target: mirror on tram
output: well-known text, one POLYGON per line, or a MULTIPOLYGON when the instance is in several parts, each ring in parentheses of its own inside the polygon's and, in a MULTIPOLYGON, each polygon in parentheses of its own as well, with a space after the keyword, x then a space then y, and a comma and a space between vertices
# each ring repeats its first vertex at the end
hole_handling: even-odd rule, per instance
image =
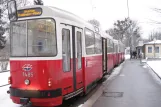
POLYGON ((16 21, 18 17, 17 16, 17 12, 16 1, 14 0, 12 0, 8 2, 7 7, 8 5, 8 10, 9 20, 12 21, 16 21))

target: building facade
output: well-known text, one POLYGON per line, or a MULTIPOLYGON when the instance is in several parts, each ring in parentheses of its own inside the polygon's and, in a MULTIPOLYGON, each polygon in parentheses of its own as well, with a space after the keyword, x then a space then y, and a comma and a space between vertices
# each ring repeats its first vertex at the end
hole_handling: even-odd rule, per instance
POLYGON ((145 58, 161 58, 161 40, 155 40, 144 44, 143 49, 145 58))

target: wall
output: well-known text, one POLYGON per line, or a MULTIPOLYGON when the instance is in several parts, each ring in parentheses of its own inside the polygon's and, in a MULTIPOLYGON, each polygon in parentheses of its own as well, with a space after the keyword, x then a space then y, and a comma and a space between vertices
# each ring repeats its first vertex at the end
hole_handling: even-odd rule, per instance
POLYGON ((159 49, 159 53, 155 53, 154 46, 154 44, 150 44, 152 45, 145 45, 145 57, 152 58, 157 58, 161 57, 161 44, 155 44, 156 48, 158 45, 159 49), (151 46, 152 48, 152 53, 148 53, 148 47, 151 46))

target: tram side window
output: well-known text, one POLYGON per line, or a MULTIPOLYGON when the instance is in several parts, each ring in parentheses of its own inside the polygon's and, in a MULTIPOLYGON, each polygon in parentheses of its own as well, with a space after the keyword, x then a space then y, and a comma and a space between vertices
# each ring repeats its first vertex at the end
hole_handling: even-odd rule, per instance
POLYGON ((110 51, 112 54, 113 50, 113 42, 114 41, 110 40, 110 51))
POLYGON ((113 51, 111 52, 115 52, 115 45, 113 41, 112 48, 113 46, 113 51))
POLYGON ((107 46, 108 44, 107 49, 108 53, 109 53, 113 52, 113 48, 112 41, 109 39, 107 39, 107 46))
POLYGON ((78 65, 78 69, 81 69, 82 67, 82 38, 81 40, 82 35, 81 32, 77 31, 77 51, 78 65))
POLYGON ((94 51, 95 40, 94 33, 94 32, 90 30, 86 29, 85 30, 85 40, 86 50, 86 54, 88 55, 96 53, 94 51))
POLYGON ((101 36, 99 34, 95 34, 95 53, 97 54, 101 54, 102 52, 102 43, 101 36))
POLYGON ((107 37, 107 53, 110 53, 110 49, 109 40, 107 37))
POLYGON ((63 64, 63 71, 66 72, 70 71, 71 67, 70 68, 71 63, 70 65, 71 61, 70 63, 71 56, 70 41, 70 30, 68 29, 62 29, 62 50, 63 64))
POLYGON ((116 44, 114 42, 114 52, 116 52, 116 44))
POLYGON ((118 53, 118 45, 116 45, 116 53, 118 53))

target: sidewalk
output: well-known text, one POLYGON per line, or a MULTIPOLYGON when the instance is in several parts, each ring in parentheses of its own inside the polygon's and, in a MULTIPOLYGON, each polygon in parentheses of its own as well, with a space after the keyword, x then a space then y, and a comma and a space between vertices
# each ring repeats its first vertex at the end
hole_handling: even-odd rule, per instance
POLYGON ((161 90, 161 85, 157 83, 157 82, 153 77, 151 74, 152 71, 148 70, 148 68, 144 66, 141 66, 140 61, 136 60, 130 60, 126 61, 124 66, 119 76, 114 79, 110 84, 104 86, 103 94, 97 100, 93 105, 93 107, 160 107, 161 103, 161 93, 160 88, 161 90))

